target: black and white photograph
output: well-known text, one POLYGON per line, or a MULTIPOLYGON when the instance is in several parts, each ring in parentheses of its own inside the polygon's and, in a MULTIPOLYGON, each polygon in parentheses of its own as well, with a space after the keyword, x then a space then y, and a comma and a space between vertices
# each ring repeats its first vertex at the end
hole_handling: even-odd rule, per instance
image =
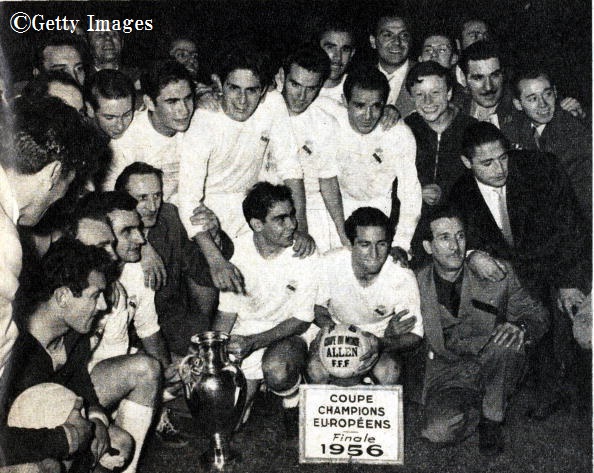
POLYGON ((584 0, 223 0, 0 1, 0 473, 586 473, 594 471, 592 423, 592 3, 584 0))

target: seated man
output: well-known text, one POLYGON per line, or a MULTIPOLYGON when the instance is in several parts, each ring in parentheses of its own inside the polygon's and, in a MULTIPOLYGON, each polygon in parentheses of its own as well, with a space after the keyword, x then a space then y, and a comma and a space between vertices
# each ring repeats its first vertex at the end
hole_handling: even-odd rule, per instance
POLYGON ((21 333, 17 342, 14 362, 18 369, 14 371, 9 387, 9 399, 11 403, 20 393, 31 387, 43 383, 58 383, 71 390, 86 403, 88 420, 93 424, 95 429, 84 419, 72 412, 64 424, 54 429, 8 429, 8 449, 23 456, 23 460, 37 460, 48 457, 63 460, 76 457, 83 462, 90 445, 94 461, 107 468, 122 467, 130 457, 132 446, 132 439, 126 431, 111 422, 101 406, 86 366, 90 353, 89 333, 92 329, 99 312, 107 308, 104 294, 111 269, 111 261, 104 250, 86 246, 74 240, 64 239, 51 247, 42 260, 42 273, 32 312, 21 315, 21 333))
POLYGON ((429 219, 423 246, 433 261, 417 274, 421 299, 421 309, 429 351, 427 360, 423 393, 426 421, 421 435, 433 443, 450 443, 464 440, 479 424, 479 450, 486 455, 494 455, 503 452, 504 442, 502 429, 508 398, 513 392, 521 374, 525 359, 524 346, 541 338, 548 326, 548 315, 543 306, 523 289, 510 265, 504 262, 507 273, 504 279, 496 282, 480 279, 465 264, 466 242, 465 229, 460 215, 449 208, 438 208, 429 219))
POLYGON ((199 244, 208 262, 215 285, 220 289, 242 292, 242 279, 236 268, 223 258, 220 250, 213 242, 209 232, 200 225, 194 225, 193 217, 210 209, 217 217, 223 230, 233 239, 249 231, 241 211, 241 203, 248 190, 259 180, 281 181, 291 188, 297 213, 298 229, 294 232, 295 250, 301 257, 313 253, 316 244, 308 234, 303 173, 298 156, 299 152, 282 95, 275 91, 267 91, 269 66, 264 55, 250 46, 240 45, 223 55, 219 65, 217 82, 222 92, 220 107, 217 111, 198 109, 185 136, 179 171, 179 212, 189 236, 199 244))
MULTIPOLYGON (((376 208, 364 207, 355 211, 346 221, 345 230, 351 244, 351 249, 345 247, 331 251, 324 256, 320 265, 320 283, 315 310, 315 321, 318 326, 325 327, 337 324, 352 324, 373 335, 375 346, 373 352, 368 354, 370 362, 364 363, 362 368, 352 380, 343 382, 357 382, 368 371, 379 384, 397 384, 401 370, 399 354, 416 346, 423 336, 423 327, 420 312, 418 288, 412 272, 391 261, 387 261, 393 236, 393 230, 387 216, 376 208)), ((321 362, 318 352, 320 336, 326 331, 322 330, 311 346, 307 372, 309 381, 326 384, 339 381, 331 377, 321 362)))
POLYGON ((420 186, 415 165, 416 146, 414 137, 407 125, 401 121, 388 130, 383 130, 379 124, 389 92, 388 81, 383 74, 374 67, 355 69, 348 75, 344 85, 344 93, 347 103, 347 108, 336 106, 333 114, 337 119, 340 126, 340 132, 337 138, 337 152, 338 179, 342 195, 345 216, 349 215, 356 209, 363 206, 373 206, 388 215, 396 228, 393 246, 400 248, 402 253, 409 252, 411 240, 420 215, 422 199, 420 186))
POLYGON ((299 335, 305 331, 314 317, 314 307, 316 288, 315 257, 295 258, 291 249, 297 224, 291 191, 286 186, 278 186, 265 182, 259 182, 249 192, 243 203, 243 212, 252 231, 235 240, 235 252, 231 260, 245 276, 245 294, 223 292, 220 296, 219 311, 213 325, 213 330, 220 330, 231 334, 229 350, 242 360, 241 367, 248 382, 248 408, 261 382, 264 381, 271 391, 283 397, 283 405, 287 408, 296 408, 298 401, 298 389, 306 360, 307 344, 299 335))
MULTIPOLYGON (((128 329, 127 322, 134 313, 133 302, 120 282, 116 281, 108 291, 112 296, 109 304, 109 312, 95 328, 91 339, 93 352, 88 367, 101 405, 106 409, 117 409, 116 424, 123 428, 131 434, 136 446, 133 458, 126 473, 135 472, 145 438, 151 424, 160 397, 161 367, 156 359, 144 353, 128 354, 128 329), (126 345, 120 350, 116 349, 119 343, 126 345)), ((114 247, 116 239, 107 217, 105 207, 92 205, 93 201, 84 199, 76 208, 66 229, 66 234, 87 245, 98 247, 107 251, 112 261, 117 262, 119 258, 114 247)))
POLYGON ((556 88, 549 75, 542 69, 534 68, 519 70, 513 78, 514 106, 522 114, 516 114, 509 128, 508 137, 512 143, 520 145, 521 149, 538 150, 555 154, 562 169, 567 173, 587 223, 592 220, 592 133, 590 128, 585 126, 583 122, 558 106, 556 88))
MULTIPOLYGON (((163 202, 162 171, 142 162, 136 162, 125 168, 116 181, 115 190, 126 192, 138 201, 137 210, 141 217, 146 238, 155 249, 163 261, 167 275, 167 283, 155 292, 155 304, 159 318, 159 323, 170 350, 181 356, 186 355, 190 340, 190 336, 208 329, 217 304, 217 293, 213 286, 207 263, 197 244, 189 239, 180 219, 177 208, 172 204, 163 202)), ((222 238, 225 256, 230 257, 231 243, 225 234, 219 235, 215 227, 215 237, 222 238)))

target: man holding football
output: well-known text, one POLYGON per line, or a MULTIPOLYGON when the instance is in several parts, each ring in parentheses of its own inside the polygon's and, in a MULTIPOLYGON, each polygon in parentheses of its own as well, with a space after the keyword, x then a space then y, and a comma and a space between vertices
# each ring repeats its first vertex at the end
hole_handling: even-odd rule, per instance
POLYGON ((400 353, 411 349, 420 343, 423 333, 418 286, 413 272, 392 261, 388 261, 393 235, 393 227, 384 213, 373 207, 365 207, 355 210, 345 223, 345 231, 353 248, 344 247, 329 252, 321 259, 319 288, 314 312, 316 325, 322 328, 310 346, 307 373, 310 382, 318 384, 331 384, 350 385, 357 384, 367 377, 381 385, 397 384, 401 371, 400 353), (353 326, 350 330, 360 350, 351 350, 356 359, 347 360, 351 369, 345 369, 328 359, 335 355, 350 351, 337 346, 335 350, 329 350, 333 330, 342 333, 341 325, 353 326))

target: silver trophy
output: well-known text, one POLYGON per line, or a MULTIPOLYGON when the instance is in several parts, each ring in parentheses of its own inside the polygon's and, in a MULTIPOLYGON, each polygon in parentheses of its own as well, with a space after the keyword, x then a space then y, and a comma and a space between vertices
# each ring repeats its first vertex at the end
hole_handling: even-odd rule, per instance
POLYGON ((191 351, 195 351, 184 359, 179 368, 188 407, 196 423, 210 438, 210 447, 201 457, 202 466, 205 471, 212 472, 230 471, 230 464, 240 460, 238 453, 230 451, 229 444, 230 436, 239 422, 245 407, 247 390, 245 377, 237 365, 229 360, 226 349, 229 337, 225 332, 208 331, 192 336, 191 341, 191 351))

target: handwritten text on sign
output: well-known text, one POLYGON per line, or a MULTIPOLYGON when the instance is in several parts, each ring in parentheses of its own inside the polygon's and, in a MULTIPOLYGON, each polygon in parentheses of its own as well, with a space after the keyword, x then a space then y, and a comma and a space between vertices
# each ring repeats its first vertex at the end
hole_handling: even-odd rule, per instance
POLYGON ((359 386, 347 388, 327 385, 302 385, 300 401, 300 463, 341 462, 389 464, 403 464, 403 439, 402 390, 401 386, 359 386))

